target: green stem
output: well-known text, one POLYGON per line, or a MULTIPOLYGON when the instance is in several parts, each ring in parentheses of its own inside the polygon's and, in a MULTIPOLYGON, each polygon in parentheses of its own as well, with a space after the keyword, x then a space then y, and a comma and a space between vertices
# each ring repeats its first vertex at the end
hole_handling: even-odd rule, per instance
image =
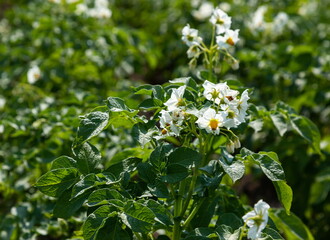
POLYGON ((194 217, 198 211, 199 209, 202 205, 205 199, 204 197, 203 199, 198 202, 198 203, 192 211, 186 220, 183 225, 183 228, 186 228, 187 226, 194 217))
POLYGON ((239 240, 243 240, 242 239, 245 235, 246 226, 246 222, 244 222, 244 226, 241 228, 239 240))

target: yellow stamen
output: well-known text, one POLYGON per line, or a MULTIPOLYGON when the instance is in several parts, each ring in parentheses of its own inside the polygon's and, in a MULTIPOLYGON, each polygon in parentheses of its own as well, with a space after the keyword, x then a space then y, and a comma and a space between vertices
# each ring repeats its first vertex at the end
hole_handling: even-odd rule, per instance
POLYGON ((212 130, 216 130, 218 126, 219 123, 218 120, 215 119, 211 119, 209 123, 209 127, 210 126, 212 130))
POLYGON ((234 46, 235 43, 234 42, 232 38, 230 36, 226 41, 226 43, 230 44, 228 45, 234 46))

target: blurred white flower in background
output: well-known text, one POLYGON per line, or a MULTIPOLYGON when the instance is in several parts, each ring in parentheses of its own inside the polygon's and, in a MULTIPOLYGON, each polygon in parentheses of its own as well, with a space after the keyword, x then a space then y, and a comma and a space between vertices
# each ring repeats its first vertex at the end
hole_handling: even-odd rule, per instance
POLYGON ((214 8, 212 3, 208 2, 203 2, 197 10, 193 10, 192 13, 192 14, 196 19, 201 21, 207 19, 205 18, 209 18, 212 14, 214 8))
POLYGON ((264 20, 264 16, 266 11, 267 11, 267 7, 265 6, 260 6, 253 14, 253 15, 252 19, 248 22, 248 28, 251 30, 255 30, 257 31, 264 30, 266 26, 266 24, 264 20))
POLYGON ((35 65, 33 66, 28 70, 27 75, 28 82, 31 84, 33 84, 41 78, 41 72, 38 66, 35 65))

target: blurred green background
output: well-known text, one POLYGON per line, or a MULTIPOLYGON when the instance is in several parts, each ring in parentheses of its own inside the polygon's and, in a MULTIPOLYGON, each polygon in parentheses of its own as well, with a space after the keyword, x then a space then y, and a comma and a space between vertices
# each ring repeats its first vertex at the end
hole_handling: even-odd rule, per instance
MULTIPOLYGON (((221 71, 221 79, 237 79, 244 85, 253 90, 251 102, 256 105, 264 105, 268 110, 276 108, 277 101, 285 102, 295 111, 311 119, 317 126, 321 134, 321 154, 314 151, 311 144, 289 130, 282 138, 268 119, 250 124, 249 132, 242 136, 242 145, 254 151, 264 150, 277 152, 285 170, 288 183, 293 189, 294 195, 292 210, 310 229, 316 239, 328 239, 330 231, 330 160, 330 2, 325 0, 229 1, 175 0, 118 0, 100 1, 0 0, 0 217, 0 239, 78 239, 81 235, 80 230, 84 212, 68 220, 56 219, 51 216, 54 200, 41 194, 33 186, 37 179, 48 170, 50 161, 59 156, 71 154, 71 146, 79 120, 79 116, 100 105, 109 96, 119 96, 125 98, 129 105, 136 106, 139 99, 133 96, 130 89, 143 83, 160 84, 177 77, 198 75, 199 67, 190 71, 186 54, 187 48, 181 41, 181 30, 187 23, 199 30, 204 39, 211 38, 209 18, 213 7, 219 6, 232 17, 233 28, 240 29, 240 40, 233 55, 240 61, 240 68, 235 71, 225 64, 221 71), (39 78, 32 82, 28 80, 27 73, 32 66, 39 66, 41 74, 39 78), (101 12, 99 2, 106 2, 101 12)), ((246 203, 252 203, 261 198, 277 207, 273 186, 259 174, 260 178, 247 175, 235 188, 246 203)), ((115 135, 110 133, 103 136, 98 144, 105 158, 109 158, 130 144, 124 134, 115 135)), ((262 107, 257 112, 262 115, 262 107)))

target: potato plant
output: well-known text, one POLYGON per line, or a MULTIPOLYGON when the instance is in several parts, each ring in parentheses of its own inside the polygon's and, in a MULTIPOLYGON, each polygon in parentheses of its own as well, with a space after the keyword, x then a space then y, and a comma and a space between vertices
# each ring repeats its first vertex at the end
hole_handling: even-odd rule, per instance
MULTIPOLYGON (((290 212, 293 194, 291 188, 286 182, 284 171, 276 153, 271 151, 262 151, 254 152, 241 145, 240 136, 248 129, 248 123, 258 122, 261 107, 249 103, 249 90, 245 88, 237 81, 221 79, 218 75, 222 62, 226 61, 234 68, 238 68, 238 62, 231 54, 232 49, 239 40, 239 30, 231 30, 231 18, 219 8, 215 8, 209 22, 213 33, 210 43, 205 43, 197 30, 188 25, 182 29, 182 41, 190 47, 187 52, 192 68, 196 66, 199 58, 202 58, 204 70, 200 70, 198 79, 187 77, 174 79, 163 85, 143 85, 134 88, 135 94, 148 96, 135 108, 129 107, 122 98, 108 97, 104 106, 97 107, 91 112, 82 117, 75 140, 72 146, 73 156, 60 156, 52 162, 51 170, 39 178, 35 186, 46 195, 57 198, 53 213, 56 217, 68 218, 74 215, 82 206, 86 208, 87 216, 82 227, 84 239, 261 239, 283 239, 280 233, 289 238, 313 239, 312 235, 300 219, 290 212), (257 166, 273 184, 283 208, 271 208, 264 200, 259 200, 251 211, 245 206, 232 188, 232 183, 239 181, 252 166, 257 166), (103 161, 100 151, 91 143, 97 136, 110 129, 124 128, 132 137, 134 147, 124 150, 108 161, 103 161)), ((282 133, 287 130, 284 116, 288 116, 294 131, 312 142, 316 151, 320 151, 318 131, 314 124, 306 118, 298 115, 283 103, 277 103, 278 108, 269 112, 263 109, 263 114, 271 118, 276 128, 282 133)))

